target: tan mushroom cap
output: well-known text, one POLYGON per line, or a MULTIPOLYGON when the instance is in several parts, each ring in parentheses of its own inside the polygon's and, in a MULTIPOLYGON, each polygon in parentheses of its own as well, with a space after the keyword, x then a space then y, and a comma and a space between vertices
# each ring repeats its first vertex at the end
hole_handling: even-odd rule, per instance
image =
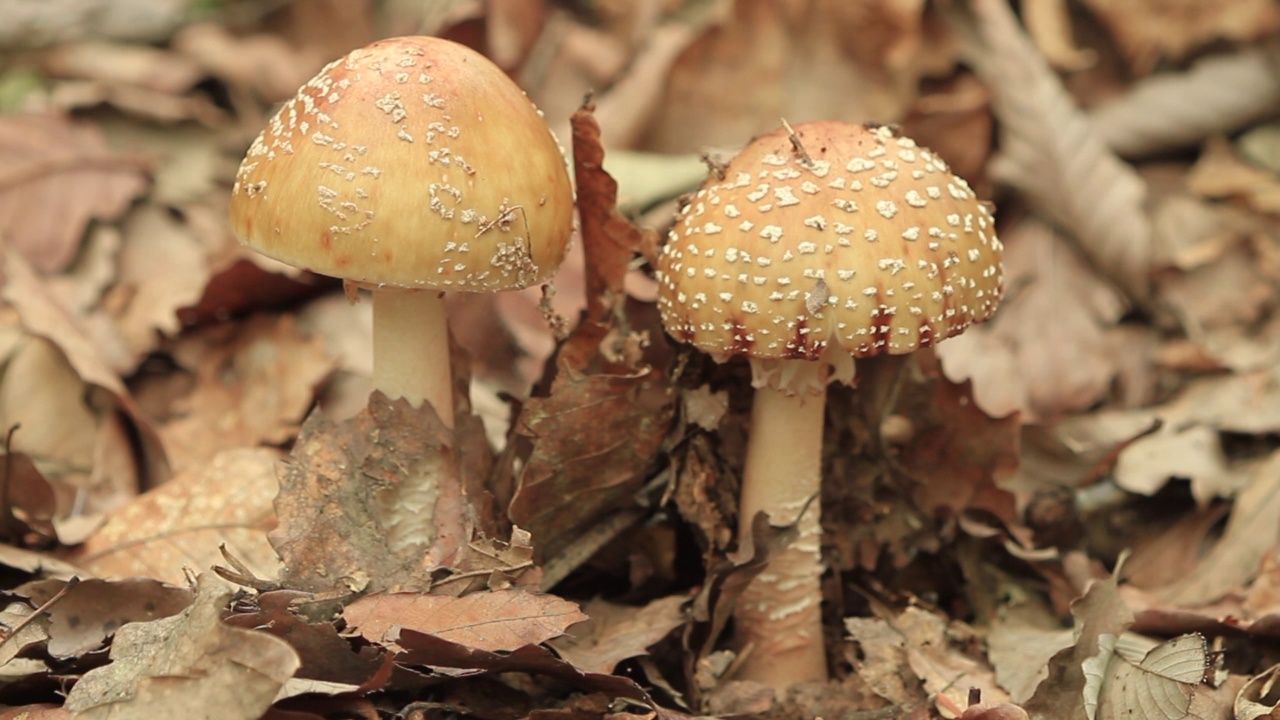
POLYGON ((252 145, 237 174, 230 209, 233 230, 251 248, 292 265, 366 284, 449 290, 485 291, 524 287, 545 280, 562 261, 572 232, 573 194, 562 152, 540 114, 520 89, 493 63, 465 46, 433 37, 400 37, 374 43, 328 65, 285 103, 252 145))
POLYGON ((960 333, 995 312, 1002 291, 1001 248, 991 215, 965 181, 953 175, 938 156, 886 127, 868 127, 838 122, 814 122, 794 127, 804 154, 796 150, 785 128, 757 138, 729 163, 722 179, 712 176, 679 215, 659 261, 659 307, 668 333, 722 360, 736 353, 759 359, 816 359, 837 348, 855 357, 906 353, 960 333))

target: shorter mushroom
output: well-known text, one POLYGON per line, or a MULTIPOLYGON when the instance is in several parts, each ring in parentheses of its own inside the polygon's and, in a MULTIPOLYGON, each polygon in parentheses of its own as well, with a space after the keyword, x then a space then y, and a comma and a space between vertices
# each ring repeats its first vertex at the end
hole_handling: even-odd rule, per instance
MULTIPOLYGON (((232 228, 243 242, 264 255, 372 290, 374 322, 374 386, 392 398, 404 398, 414 405, 429 401, 447 428, 454 426, 452 377, 443 292, 488 292, 521 288, 546 281, 563 260, 571 236, 574 210, 571 185, 561 149, 538 111, 516 84, 486 58, 462 45, 434 37, 400 37, 376 42, 329 64, 283 105, 251 146, 236 176, 230 207, 232 228)), ((434 496, 427 486, 416 503, 406 503, 402 515, 430 517, 434 496)))
POLYGON ((990 214, 965 181, 953 175, 941 158, 891 129, 834 122, 816 122, 780 129, 755 139, 725 167, 723 177, 709 178, 680 213, 659 261, 659 307, 667 332, 723 361, 737 354, 749 358, 756 390, 739 505, 739 538, 748 537, 753 520, 761 512, 775 525, 797 524, 798 540, 774 556, 743 593, 734 612, 736 641, 742 652, 741 677, 780 687, 828 677, 821 625, 821 531, 819 503, 826 385, 834 381, 852 383, 855 357, 906 353, 942 341, 993 315, 1001 295, 1001 246, 990 214))

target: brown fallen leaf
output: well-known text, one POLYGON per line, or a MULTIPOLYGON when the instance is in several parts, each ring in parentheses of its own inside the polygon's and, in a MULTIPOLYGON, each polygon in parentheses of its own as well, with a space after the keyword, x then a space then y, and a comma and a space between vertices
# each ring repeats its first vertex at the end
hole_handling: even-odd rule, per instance
POLYGON ((17 309, 23 325, 30 333, 43 337, 57 345, 82 381, 105 390, 111 403, 121 411, 127 420, 127 427, 120 430, 123 437, 136 433, 139 441, 136 449, 130 444, 123 449, 141 476, 137 485, 158 484, 169 476, 169 465, 157 432, 149 417, 138 407, 119 374, 107 364, 77 318, 58 301, 23 257, 9 249, 3 257, 3 277, 6 282, 0 283, 0 297, 17 309))
POLYGON ((241 325, 214 326, 182 338, 172 352, 177 362, 195 373, 195 387, 174 409, 178 417, 165 424, 160 430, 176 471, 205 462, 222 450, 240 447, 284 443, 296 434, 298 423, 313 403, 315 391, 334 366, 321 341, 301 337, 291 316, 256 315, 241 325))
POLYGON ((1118 334, 1113 330, 1126 309, 1126 301, 1112 285, 1097 276, 1070 243, 1046 223, 1024 217, 1005 233, 1005 282, 1010 291, 992 321, 970 329, 964 335, 940 344, 936 350, 948 378, 954 381, 972 380, 976 404, 997 418, 1017 411, 1026 423, 1055 419, 1092 406, 1109 393, 1120 370, 1122 354, 1112 351, 1118 334), (1054 323, 1043 322, 1050 315, 1054 323))
POLYGON ((97 128, 87 124, 75 124, 61 114, 13 115, 0 117, 0 166, 5 168, 0 179, 0 240, 25 257, 30 264, 45 274, 63 270, 75 255, 88 222, 93 218, 114 219, 124 212, 132 200, 146 188, 148 164, 142 159, 111 153, 97 128))
POLYGON ((27 705, 4 710, 0 710, 0 720, 70 720, 75 715, 61 706, 41 704, 39 705, 27 705))
POLYGON ((276 524, 272 504, 277 491, 276 470, 281 454, 268 448, 242 448, 222 452, 209 461, 191 467, 163 485, 140 496, 108 515, 105 522, 71 557, 84 568, 102 577, 148 577, 175 584, 185 584, 188 569, 202 572, 223 561, 218 548, 224 547, 260 577, 274 578, 281 564, 265 535, 276 524))
POLYGON ((429 405, 414 409, 404 400, 391 401, 379 392, 372 393, 367 410, 338 423, 314 412, 305 422, 280 475, 280 492, 274 505, 280 522, 269 538, 285 563, 281 578, 285 587, 313 592, 429 588, 434 583, 424 553, 429 548, 441 558, 453 558, 470 539, 470 515, 457 482, 443 489, 436 505, 437 516, 449 512, 463 525, 458 534, 435 534, 431 528, 391 528, 388 521, 392 509, 384 507, 379 498, 394 495, 394 489, 410 473, 435 473, 439 477, 455 478, 457 474, 446 470, 454 464, 451 436, 429 405))
POLYGON ((564 659, 582 671, 606 674, 612 673, 620 661, 648 654, 648 649, 685 622, 685 607, 689 598, 678 594, 655 600, 639 608, 614 603, 600 599, 590 601, 582 607, 589 619, 574 628, 572 632, 549 643, 564 659))
POLYGON ((406 593, 376 594, 366 596, 347 606, 342 612, 349 628, 373 643, 395 648, 399 634, 406 629, 440 638, 456 644, 488 652, 511 651, 526 645, 536 645, 563 634, 570 625, 587 620, 587 615, 580 611, 577 604, 552 595, 517 589, 473 593, 460 597, 406 593))
POLYGON ((1108 637, 1118 636, 1133 623, 1133 613, 1121 598, 1117 590, 1117 580, 1114 576, 1106 580, 1093 582, 1081 597, 1072 603, 1072 613, 1080 625, 1073 644, 1058 651, 1050 659, 1047 666, 1048 674, 1023 706, 1032 717, 1085 718, 1086 706, 1085 692, 1088 681, 1084 667, 1086 662, 1099 654, 1108 637))
POLYGON ((28 595, 35 605, 43 605, 64 588, 68 590, 46 611, 51 621, 48 627, 48 653, 57 658, 75 658, 97 649, 123 625, 133 622, 146 622, 175 615, 190 606, 193 598, 191 590, 143 578, 108 580, 94 578, 81 581, 70 586, 61 581, 46 581, 23 586, 18 592, 28 595))
POLYGON ((297 653, 286 642, 267 633, 231 627, 222 622, 221 615, 232 596, 231 588, 209 573, 198 580, 196 597, 190 608, 175 616, 144 623, 131 623, 118 630, 110 652, 111 664, 86 672, 67 696, 66 707, 80 717, 92 720, 126 717, 209 717, 209 709, 217 707, 217 717, 229 720, 258 720, 271 704, 278 690, 301 665, 297 653))
POLYGON ((839 1, 764 3, 742 0, 728 4, 727 18, 703 32, 673 64, 645 147, 661 152, 698 152, 708 147, 740 145, 756 135, 776 127, 780 116, 794 123, 826 118, 845 118, 883 122, 898 122, 915 99, 919 78, 928 70, 944 76, 954 57, 954 45, 941 36, 926 37, 925 3, 919 0, 877 0, 853 3, 839 1))
POLYGON ((662 386, 662 377, 650 364, 661 346, 654 313, 649 313, 652 332, 633 327, 625 290, 626 269, 637 254, 649 257, 656 250, 652 237, 617 214, 617 184, 603 169, 600 129, 588 105, 573 116, 575 172, 582 227, 588 308, 581 323, 559 348, 548 397, 533 397, 523 405, 515 430, 532 444, 508 510, 511 520, 532 534, 538 561, 558 555, 603 515, 634 503, 634 494, 643 486, 673 419, 673 403, 662 386))
POLYGON ((386 681, 383 658, 384 653, 374 647, 354 648, 348 639, 340 636, 333 623, 324 621, 309 621, 293 611, 292 602, 305 602, 312 597, 302 591, 278 590, 260 594, 256 600, 256 607, 228 616, 225 621, 228 625, 246 629, 260 629, 275 635, 288 642, 298 653, 301 665, 291 683, 301 680, 308 680, 368 690, 379 689, 386 681))
POLYGON ((552 651, 541 645, 525 645, 507 653, 493 653, 453 643, 433 635, 425 635, 412 630, 402 630, 398 643, 406 649, 397 655, 397 662, 403 665, 420 666, 441 670, 448 676, 475 675, 492 672, 522 672, 550 676, 581 689, 606 693, 612 698, 623 698, 651 711, 655 720, 686 720, 691 716, 659 706, 649 694, 634 681, 623 676, 584 672, 556 656, 552 651))
POLYGON ((1148 300, 1153 257, 1151 224, 1143 206, 1149 189, 1134 169, 1114 156, 1027 36, 1010 6, 1001 0, 972 0, 963 7, 952 5, 947 18, 964 40, 964 55, 992 92, 991 102, 1000 130, 1000 152, 991 163, 992 178, 1015 188, 1030 199, 1038 211, 1061 225, 1094 266, 1138 303, 1148 300))
POLYGON ((1190 0, 1085 0, 1085 4, 1107 28, 1120 46, 1136 74, 1145 75, 1162 59, 1182 59, 1192 51, 1218 40, 1247 41, 1259 38, 1280 29, 1280 7, 1270 0, 1232 0, 1228 2, 1206 3, 1190 0))

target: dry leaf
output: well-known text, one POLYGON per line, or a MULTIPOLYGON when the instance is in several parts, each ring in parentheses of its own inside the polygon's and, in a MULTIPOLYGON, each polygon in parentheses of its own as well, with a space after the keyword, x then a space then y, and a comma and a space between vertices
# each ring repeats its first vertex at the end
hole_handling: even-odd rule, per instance
POLYGON ((1164 603, 1177 607, 1194 607, 1210 603, 1244 586, 1257 576, 1263 560, 1280 539, 1275 520, 1280 514, 1280 452, 1274 452, 1268 459, 1254 467, 1252 481, 1238 496, 1222 536, 1200 561, 1175 582, 1154 592, 1164 603))
POLYGON ((432 587, 431 568, 423 553, 429 548, 441 558, 453 558, 470 538, 470 512, 463 503, 463 492, 453 471, 452 437, 428 404, 414 409, 404 400, 390 401, 380 392, 373 393, 366 410, 347 420, 335 423, 314 412, 304 424, 280 476, 281 489, 275 504, 280 523, 269 537, 285 563, 282 580, 287 587, 316 592, 432 587), (396 496, 397 486, 420 474, 434 474, 442 483, 435 516, 455 520, 460 528, 390 527, 390 518, 397 509, 387 507, 384 498, 396 496))
POLYGON ((1018 24, 1011 8, 1002 0, 972 0, 970 13, 952 12, 953 23, 965 39, 965 55, 992 92, 992 105, 1000 125, 1000 153, 992 162, 992 177, 1018 189, 1032 200, 1039 211, 1064 226, 1096 267, 1139 303, 1148 299, 1152 257, 1152 230, 1143 205, 1148 189, 1133 170, 1112 155, 1018 24))
POLYGON ((67 696, 66 707, 79 717, 91 720, 126 717, 210 717, 210 709, 217 708, 217 717, 229 720, 258 720, 271 704, 278 690, 301 665, 297 653, 284 641, 263 632, 235 628, 222 624, 221 615, 232 595, 230 587, 210 574, 201 575, 194 604, 177 616, 149 622, 127 624, 118 631, 111 648, 111 664, 86 672, 67 696))
POLYGON ((641 607, 621 605, 598 599, 589 602, 582 608, 589 620, 574 627, 567 636, 552 640, 550 644, 561 657, 583 672, 611 674, 622 660, 647 654, 649 648, 685 622, 684 607, 688 600, 686 596, 674 595, 655 600, 641 607))
POLYGON ((1090 120, 1104 143, 1122 156, 1141 156, 1191 146, 1214 134, 1232 132, 1271 112, 1280 100, 1280 52, 1277 47, 1243 48, 1231 54, 1212 55, 1199 60, 1184 72, 1166 72, 1147 77, 1134 84, 1125 94, 1099 106, 1090 113, 1090 120))
POLYGON ((511 651, 526 645, 536 645, 563 634, 569 626, 588 619, 575 603, 554 596, 517 589, 473 593, 460 597, 407 593, 375 594, 362 597, 342 611, 350 629, 373 643, 394 647, 401 632, 406 629, 486 652, 511 651))
POLYGON ((296 434, 298 423, 313 403, 316 389, 332 370, 333 363, 319 340, 301 337, 291 316, 255 316, 241 325, 215 326, 183 337, 172 351, 177 363, 193 371, 195 383, 191 393, 177 403, 174 412, 178 415, 163 426, 161 432, 176 471, 199 465, 225 449, 284 443, 296 434))
POLYGON ((97 128, 87 124, 74 124, 61 114, 40 115, 9 115, 0 119, 0 190, 0 241, 24 256, 35 268, 47 274, 61 270, 75 257, 88 222, 94 218, 113 219, 125 211, 133 198, 146 188, 147 164, 136 158, 111 153, 97 128))
POLYGON ((160 487, 146 493, 108 515, 104 524, 77 551, 73 559, 87 570, 104 577, 149 577, 176 584, 185 583, 188 569, 202 572, 223 561, 218 548, 222 546, 260 577, 273 578, 279 570, 279 561, 265 536, 275 523, 272 505, 278 486, 275 475, 280 453, 274 450, 241 448, 224 451, 206 463, 193 466, 160 487))
POLYGON ((159 438, 151 422, 137 406, 119 375, 107 365, 74 316, 56 300, 20 254, 10 251, 4 255, 3 277, 5 281, 0 287, 0 297, 17 309, 24 326, 31 333, 45 338, 56 344, 82 381, 108 391, 111 400, 128 418, 131 431, 137 431, 141 448, 135 461, 143 476, 141 484, 148 482, 159 483, 168 477, 169 469, 159 438))
POLYGON ((1084 0, 1085 4, 1094 12, 1115 38, 1137 75, 1146 74, 1162 58, 1181 59, 1194 50, 1220 39, 1239 41, 1255 40, 1280 29, 1280 7, 1271 0, 1230 0, 1226 2, 1202 2, 1198 0, 1084 0))
POLYGON ((1093 582, 1082 597, 1072 603, 1072 613, 1079 623, 1074 644, 1055 653, 1048 663, 1048 675, 1038 686, 1034 694, 1023 705, 1031 716, 1069 720, 1081 720, 1086 717, 1086 691, 1087 679, 1084 667, 1086 661, 1098 655, 1105 641, 1103 636, 1118 636, 1133 623, 1133 614, 1117 592, 1116 578, 1093 582))
POLYGON ((72 585, 59 581, 40 582, 34 590, 30 584, 23 588, 35 604, 42 605, 65 586, 69 590, 47 611, 50 619, 48 653, 57 658, 75 658, 97 649, 123 625, 133 622, 146 622, 172 616, 186 609, 193 602, 190 590, 147 579, 132 578, 123 580, 86 579, 72 585))
POLYGON ((892 0, 759 3, 748 0, 733 1, 731 15, 697 39, 681 54, 670 71, 665 95, 658 101, 659 114, 646 140, 646 148, 662 152, 696 152, 708 147, 741 145, 752 137, 776 127, 780 116, 794 123, 827 118, 851 118, 868 121, 893 122, 901 119, 915 98, 919 77, 928 69, 944 74, 950 63, 949 43, 942 38, 925 38, 923 0, 892 0), (930 57, 924 50, 933 50, 939 58, 930 57))
POLYGON ((357 650, 347 638, 341 637, 331 621, 309 622, 292 609, 293 602, 304 604, 313 597, 306 593, 288 590, 276 590, 258 595, 255 610, 230 615, 225 621, 228 625, 240 628, 264 630, 285 640, 297 651, 302 665, 290 682, 313 681, 347 686, 349 690, 373 690, 386 681, 383 675, 385 653, 376 648, 366 647, 357 650))

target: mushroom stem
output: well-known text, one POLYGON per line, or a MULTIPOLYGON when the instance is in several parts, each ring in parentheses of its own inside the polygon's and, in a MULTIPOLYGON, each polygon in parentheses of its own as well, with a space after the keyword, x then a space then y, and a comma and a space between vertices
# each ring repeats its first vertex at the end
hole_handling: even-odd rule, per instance
POLYGON ((410 291, 376 287, 373 292, 373 386, 392 399, 403 397, 416 407, 421 405, 424 400, 430 403, 446 427, 452 429, 454 425, 453 393, 448 330, 443 293, 434 290, 410 291))
POLYGON ((820 577, 822 573, 820 507, 821 457, 824 422, 825 387, 818 378, 822 363, 800 360, 783 361, 797 366, 790 386, 798 391, 764 385, 755 392, 739 510, 739 538, 748 536, 756 513, 765 512, 772 525, 796 523, 798 536, 790 546, 771 556, 765 569, 752 581, 739 600, 734 614, 736 640, 741 649, 751 648, 742 661, 739 677, 782 688, 804 681, 826 680, 827 672, 821 622, 820 577))

